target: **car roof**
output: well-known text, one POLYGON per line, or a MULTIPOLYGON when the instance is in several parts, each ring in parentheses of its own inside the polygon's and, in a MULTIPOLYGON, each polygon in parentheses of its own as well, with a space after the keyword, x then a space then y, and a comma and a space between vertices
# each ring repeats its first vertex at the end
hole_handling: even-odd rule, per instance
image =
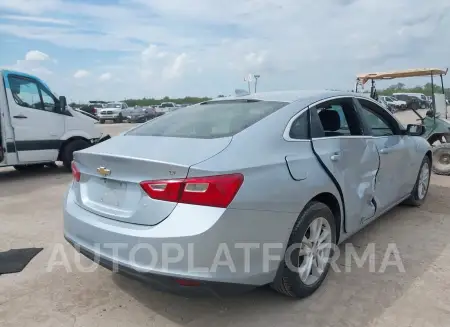
POLYGON ((213 101, 240 100, 239 99, 259 100, 264 101, 274 101, 291 103, 296 101, 310 99, 314 99, 318 100, 323 99, 330 97, 341 96, 359 96, 362 94, 351 92, 340 91, 322 90, 294 90, 292 91, 284 91, 262 92, 256 93, 240 96, 233 96, 217 98, 212 100, 213 101))
POLYGON ((4 69, 0 69, 0 74, 2 75, 6 75, 10 74, 19 76, 36 80, 46 87, 49 91, 50 90, 49 86, 41 79, 36 76, 31 75, 23 72, 11 70, 4 69))

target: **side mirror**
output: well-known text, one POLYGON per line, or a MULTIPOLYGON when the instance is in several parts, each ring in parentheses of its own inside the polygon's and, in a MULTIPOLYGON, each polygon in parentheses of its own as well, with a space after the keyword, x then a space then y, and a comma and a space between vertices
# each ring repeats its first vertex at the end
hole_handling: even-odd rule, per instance
POLYGON ((60 112, 64 112, 66 111, 67 101, 65 97, 66 96, 60 96, 59 99, 59 106, 60 112))
POLYGON ((406 134, 412 136, 420 136, 424 134, 425 132, 425 126, 416 124, 408 124, 406 130, 406 134))

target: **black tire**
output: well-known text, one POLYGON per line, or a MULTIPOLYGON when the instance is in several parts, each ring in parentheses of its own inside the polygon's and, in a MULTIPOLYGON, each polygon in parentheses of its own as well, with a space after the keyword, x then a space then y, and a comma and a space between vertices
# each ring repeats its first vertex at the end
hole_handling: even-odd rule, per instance
POLYGON ((44 164, 29 164, 25 165, 17 165, 13 166, 16 170, 22 172, 26 172, 37 171, 43 168, 44 168, 44 164))
POLYGON ((414 110, 418 110, 420 106, 417 102, 413 102, 411 105, 411 108, 414 110))
MULTIPOLYGON (((313 294, 321 285, 328 273, 330 266, 330 262, 327 262, 322 274, 313 284, 309 285, 305 284, 301 279, 297 270, 293 270, 291 265, 287 265, 286 258, 294 265, 295 260, 299 261, 299 250, 298 248, 291 252, 289 259, 285 257, 281 263, 274 281, 271 285, 273 289, 282 294, 290 297, 299 298, 304 298, 313 294)), ((286 253, 289 251, 289 248, 302 242, 303 238, 307 232, 312 221, 317 218, 322 217, 327 220, 331 229, 331 243, 336 245, 336 227, 335 218, 329 207, 323 203, 313 201, 306 206, 300 215, 295 224, 289 240, 286 253)), ((297 266, 300 263, 296 262, 297 266)))
POLYGON ((62 150, 61 157, 63 164, 66 169, 71 170, 71 163, 73 159, 73 153, 80 150, 84 149, 90 146, 91 145, 88 141, 79 139, 78 139, 71 141, 64 146, 62 150))
POLYGON ((100 124, 104 124, 105 122, 105 120, 103 119, 99 119, 100 124))
MULTIPOLYGON (((443 143, 433 147, 433 165, 432 169, 435 174, 441 175, 450 176, 450 143, 443 143)), ((444 141, 447 141, 446 137, 444 141)))
POLYGON ((122 123, 123 122, 123 118, 121 114, 119 114, 119 116, 113 121, 116 123, 122 123))
POLYGON ((407 205, 413 206, 417 207, 422 205, 424 202, 428 193, 431 176, 431 173, 430 160, 428 156, 425 156, 420 167, 417 177, 416 182, 410 196, 404 203, 407 205), (422 197, 419 193, 419 187, 422 169, 423 169, 424 165, 428 165, 428 181, 426 185, 426 191, 424 195, 422 197))
POLYGON ((49 168, 58 168, 58 165, 54 162, 48 162, 50 163, 46 163, 45 166, 47 166, 49 168))

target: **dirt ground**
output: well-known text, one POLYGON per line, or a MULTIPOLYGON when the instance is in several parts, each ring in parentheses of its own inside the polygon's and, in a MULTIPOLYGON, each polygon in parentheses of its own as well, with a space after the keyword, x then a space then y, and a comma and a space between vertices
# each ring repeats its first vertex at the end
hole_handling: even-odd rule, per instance
MULTIPOLYGON (((352 244, 362 252, 368 243, 375 243, 374 271, 370 272, 370 263, 359 267, 351 262, 339 260, 340 271, 331 271, 329 277, 318 292, 306 300, 297 301, 283 297, 266 288, 256 290, 240 296, 223 298, 186 298, 156 291, 140 283, 114 274, 100 267, 91 272, 82 272, 75 268, 75 251, 63 240, 62 211, 62 197, 71 179, 70 175, 61 169, 47 170, 34 176, 3 168, 0 172, 0 251, 31 246, 44 247, 43 251, 19 274, 0 276, 0 327, 56 326, 85 327, 146 326, 213 326, 217 327, 234 326, 351 326, 383 327, 398 326, 421 327, 450 325, 450 190, 450 177, 433 176, 428 199, 421 208, 398 207, 350 239, 346 244, 352 244), (382 269, 382 260, 390 243, 395 243, 404 267, 404 272, 393 266, 382 269), (53 251, 60 246, 64 248, 70 266, 49 266, 53 251)), ((123 124, 102 126, 108 133, 116 134, 131 126, 123 124)), ((90 263, 82 258, 81 264, 87 268, 90 263)), ((57 260, 65 262, 61 256, 57 260)))

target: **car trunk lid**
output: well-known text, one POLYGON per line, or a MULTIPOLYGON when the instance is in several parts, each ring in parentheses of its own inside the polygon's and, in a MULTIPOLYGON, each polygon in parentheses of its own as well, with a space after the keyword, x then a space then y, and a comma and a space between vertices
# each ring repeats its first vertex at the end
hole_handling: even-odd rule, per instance
POLYGON ((155 200, 148 196, 141 188, 140 182, 149 180, 180 179, 186 178, 190 167, 215 155, 227 147, 232 138, 204 139, 197 139, 166 137, 134 136, 126 135, 116 137, 74 154, 74 161, 81 174, 80 181, 74 185, 78 205, 103 217, 136 224, 149 225, 156 225, 170 215, 177 203, 155 200))

